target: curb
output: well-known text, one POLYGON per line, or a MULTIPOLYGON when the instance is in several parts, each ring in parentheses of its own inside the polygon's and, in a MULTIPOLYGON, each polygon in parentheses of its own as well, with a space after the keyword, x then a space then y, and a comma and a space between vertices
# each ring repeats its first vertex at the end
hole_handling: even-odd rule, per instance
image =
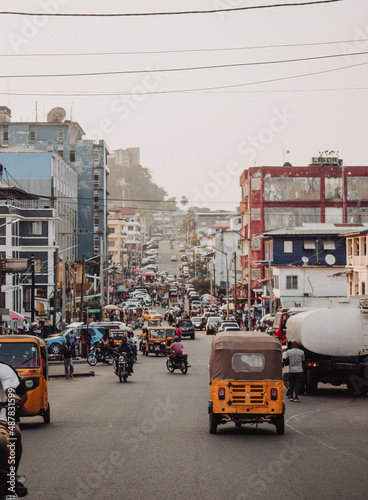
MULTIPOLYGON (((89 371, 91 372, 73 373, 73 378, 82 377, 93 377, 95 376, 95 372, 93 371, 89 371)), ((59 378, 63 379, 67 378, 65 376, 65 374, 57 374, 53 375, 49 375, 49 379, 59 378)))

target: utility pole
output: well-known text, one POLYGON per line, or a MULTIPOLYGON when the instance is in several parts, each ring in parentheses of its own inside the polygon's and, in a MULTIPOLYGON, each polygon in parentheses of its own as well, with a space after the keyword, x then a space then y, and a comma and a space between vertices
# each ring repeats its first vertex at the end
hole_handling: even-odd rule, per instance
POLYGON ((35 322, 34 321, 35 315, 35 309, 34 305, 35 301, 35 269, 34 256, 32 253, 31 258, 31 323, 35 322))
POLYGON ((66 325, 66 273, 65 260, 62 256, 62 315, 61 322, 62 330, 64 330, 66 325))
POLYGON ((84 315, 83 316, 84 300, 84 289, 85 271, 85 255, 83 255, 82 270, 81 292, 81 297, 80 316, 80 321, 83 321, 84 315))
POLYGON ((101 236, 100 239, 100 294, 101 292, 100 302, 101 312, 100 310, 101 318, 102 318, 104 303, 104 279, 103 260, 103 244, 102 246, 103 240, 101 236))
POLYGON ((237 279, 236 260, 237 256, 236 251, 235 251, 233 255, 234 257, 234 293, 235 291, 234 298, 235 316, 235 321, 237 321, 237 279))
POLYGON ((76 289, 77 275, 77 271, 76 266, 74 261, 72 265, 73 273, 73 322, 77 315, 76 298, 76 289))
POLYGON ((57 310, 58 290, 58 250, 56 247, 54 254, 54 297, 53 318, 53 330, 56 331, 56 322, 57 310))

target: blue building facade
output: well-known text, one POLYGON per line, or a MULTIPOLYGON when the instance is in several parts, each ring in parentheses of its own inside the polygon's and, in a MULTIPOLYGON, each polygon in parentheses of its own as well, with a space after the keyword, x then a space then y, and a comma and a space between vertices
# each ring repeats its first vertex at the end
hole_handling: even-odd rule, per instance
POLYGON ((266 266, 269 264, 273 266, 301 266, 305 265, 320 266, 346 266, 346 243, 345 238, 340 234, 351 232, 353 228, 364 225, 338 224, 310 224, 306 223, 301 226, 293 228, 288 228, 267 232, 263 234, 265 246, 265 260, 261 263, 266 266))
POLYGON ((77 248, 76 257, 82 261, 83 255, 87 258, 106 252, 107 216, 107 179, 109 171, 107 165, 108 148, 103 140, 97 142, 83 138, 84 132, 78 123, 67 120, 63 121, 66 112, 60 108, 55 108, 48 113, 48 122, 11 122, 11 113, 8 107, 0 106, 0 153, 5 152, 0 161, 4 165, 3 178, 12 185, 16 185, 16 179, 22 179, 24 185, 26 179, 38 181, 34 192, 41 195, 53 196, 63 205, 61 215, 71 219, 75 210, 76 228, 70 232, 70 226, 58 232, 64 236, 60 243, 61 250, 66 249, 74 241, 77 248), (52 161, 44 156, 42 161, 39 153, 47 153, 55 158, 61 157, 64 162, 52 161), (53 163, 63 163, 57 177, 53 163), (18 160, 7 161, 9 153, 20 156, 18 160), (24 151, 36 156, 21 156, 24 151), (76 181, 72 181, 72 172, 76 172, 76 181))

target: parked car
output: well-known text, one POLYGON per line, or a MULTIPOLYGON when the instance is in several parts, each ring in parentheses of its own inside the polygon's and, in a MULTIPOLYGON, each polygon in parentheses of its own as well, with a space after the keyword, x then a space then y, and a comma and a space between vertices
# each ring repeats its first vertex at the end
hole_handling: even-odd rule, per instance
POLYGON ((65 344, 67 335, 71 336, 74 335, 77 341, 79 339, 83 331, 88 329, 88 332, 91 336, 91 346, 102 339, 103 335, 97 327, 85 326, 76 327, 68 328, 63 332, 59 334, 52 335, 45 339, 45 340, 49 354, 59 355, 61 352, 63 344, 65 344))
POLYGON ((171 257, 171 261, 177 261, 177 256, 176 255, 172 255, 171 257))
POLYGON ((191 320, 183 319, 179 319, 181 320, 177 320, 176 326, 181 328, 182 332, 182 337, 190 336, 192 338, 190 339, 195 339, 195 332, 193 324, 191 320))

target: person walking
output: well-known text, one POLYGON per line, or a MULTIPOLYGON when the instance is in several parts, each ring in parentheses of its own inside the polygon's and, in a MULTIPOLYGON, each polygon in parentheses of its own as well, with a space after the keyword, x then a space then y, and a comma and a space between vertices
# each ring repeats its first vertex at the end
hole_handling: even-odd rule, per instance
POLYGON ((75 350, 74 345, 70 340, 70 338, 68 334, 66 338, 67 340, 63 347, 64 366, 65 370, 65 377, 66 379, 73 378, 73 374, 74 370, 73 365, 73 357, 75 357, 75 350))
POLYGON ((304 373, 303 372, 303 365, 305 361, 305 356, 304 351, 300 349, 297 342, 293 340, 291 349, 284 352, 283 356, 284 364, 289 364, 289 382, 288 397, 291 402, 299 402, 299 396, 302 385, 304 373))

